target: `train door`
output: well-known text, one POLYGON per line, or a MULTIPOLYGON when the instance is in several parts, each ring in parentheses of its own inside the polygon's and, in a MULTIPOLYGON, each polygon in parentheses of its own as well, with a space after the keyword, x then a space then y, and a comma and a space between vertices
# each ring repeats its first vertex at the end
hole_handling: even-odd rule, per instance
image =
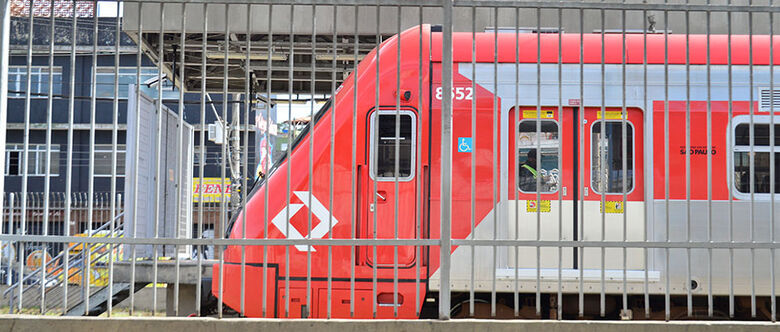
MULTIPOLYGON (((576 210, 576 192, 573 187, 576 171, 576 156, 572 154, 571 146, 575 145, 576 133, 570 130, 572 126, 574 108, 542 107, 540 111, 534 106, 510 110, 508 117, 511 124, 508 138, 510 154, 507 158, 510 182, 508 214, 508 237, 523 240, 531 240, 568 241, 575 240, 574 233, 576 210)), ((514 247, 508 250, 508 263, 510 267, 535 270, 538 264, 543 269, 558 269, 560 257, 561 268, 573 268, 573 249, 541 248, 537 259, 536 247, 518 248, 516 256, 514 247)), ((535 276, 536 272, 528 272, 535 276)))
MULTIPOLYGON (((365 193, 363 201, 368 207, 362 223, 365 230, 360 236, 367 238, 392 239, 396 237, 402 239, 410 239, 415 237, 416 224, 415 209, 417 191, 416 168, 418 129, 416 112, 411 109, 402 109, 398 112, 394 107, 390 109, 380 109, 369 114, 369 134, 366 138, 368 149, 368 161, 369 173, 363 189, 365 193)), ((363 261, 373 266, 384 267, 392 267, 395 262, 395 248, 391 246, 379 246, 376 250, 376 258, 372 246, 364 246, 362 250, 363 261)), ((398 246, 397 263, 399 267, 413 266, 415 260, 415 251, 413 246, 398 246)))
MULTIPOLYGON (((635 108, 628 108, 625 123, 621 108, 611 108, 590 107, 585 108, 583 128, 583 156, 585 172, 582 196, 582 219, 579 225, 578 238, 585 241, 642 241, 646 230, 645 223, 643 176, 643 136, 644 128, 642 110, 635 108)), ((644 261, 641 249, 628 249, 624 260, 622 248, 605 248, 602 261, 602 248, 585 248, 579 254, 578 258, 584 269, 593 269, 622 270, 625 260, 627 270, 644 269, 644 261)))

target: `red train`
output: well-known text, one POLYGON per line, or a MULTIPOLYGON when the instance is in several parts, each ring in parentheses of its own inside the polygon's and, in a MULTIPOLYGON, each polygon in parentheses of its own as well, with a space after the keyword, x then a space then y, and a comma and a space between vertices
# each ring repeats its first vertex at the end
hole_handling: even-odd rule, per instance
MULTIPOLYGON (((770 36, 678 35, 650 34, 454 33, 452 190, 452 238, 584 241, 772 241, 778 232, 771 211, 770 176, 771 142, 772 104, 770 53, 770 36), (529 186, 523 170, 530 162, 540 183, 529 186)), ((244 211, 231 224, 229 238, 241 238, 245 216, 247 238, 296 239, 307 238, 364 239, 438 239, 440 226, 441 106, 442 33, 425 24, 391 37, 365 57, 293 147, 291 152, 250 195, 244 211)), ((741 315, 753 306, 748 297, 755 288, 758 315, 768 315, 774 255, 767 248, 753 250, 636 248, 518 247, 453 246, 452 259, 453 316, 464 315, 470 288, 476 292, 477 314, 489 311, 490 293, 497 292, 497 316, 513 316, 515 291, 521 317, 536 317, 535 302, 538 286, 545 318, 555 314, 554 307, 563 306, 564 315, 579 315, 577 301, 580 288, 585 295, 585 315, 600 315, 598 296, 604 277, 605 316, 617 315, 623 291, 629 294, 631 310, 643 311, 645 291, 655 300, 667 291, 672 294, 672 318, 684 311, 687 292, 698 298, 713 293, 715 315, 741 315), (732 292, 738 301, 731 307, 722 299, 732 292), (563 303, 555 303, 559 284, 565 296, 563 303)), ((439 283, 439 247, 400 246, 390 246, 246 246, 245 301, 241 308, 241 246, 227 246, 223 266, 214 266, 212 290, 228 306, 250 317, 329 317, 382 318, 424 318, 435 307, 439 283), (332 276, 328 306, 328 272, 332 276)), ((653 314, 664 309, 663 300, 651 305, 653 314)))

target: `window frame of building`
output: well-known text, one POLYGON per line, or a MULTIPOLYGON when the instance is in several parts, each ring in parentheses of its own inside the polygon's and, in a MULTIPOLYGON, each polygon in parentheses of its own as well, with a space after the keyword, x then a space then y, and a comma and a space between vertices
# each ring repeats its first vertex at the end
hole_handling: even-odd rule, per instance
MULTIPOLYGON (((31 76, 38 79, 30 82, 30 99, 44 99, 49 97, 48 76, 50 66, 31 66, 30 72, 31 76)), ((26 91, 26 80, 21 78, 27 76, 27 66, 9 66, 8 71, 8 90, 19 91, 26 91)), ((52 95, 58 95, 62 94, 62 66, 53 66, 52 70, 54 74, 52 95)), ((16 93, 8 91, 8 98, 26 98, 26 92, 16 93)))
MULTIPOLYGON (((115 66, 98 66, 95 73, 96 84, 95 89, 96 97, 101 98, 114 99, 114 88, 115 66), (100 83, 101 78, 106 77, 111 83, 100 83), (100 88, 105 86, 105 90, 100 88)), ((118 66, 119 74, 119 95, 118 100, 127 100, 129 91, 128 87, 136 82, 138 67, 132 66, 118 66), (129 82, 121 83, 122 77, 129 78, 129 82)), ((162 91, 163 99, 179 99, 179 92, 170 82, 166 77, 162 91)), ((140 80, 142 85, 148 79, 157 77, 159 73, 156 67, 145 66, 140 68, 141 72, 140 80)), ((153 98, 157 97, 158 88, 155 86, 151 88, 146 88, 142 86, 140 91, 153 98)), ((90 89, 90 96, 92 93, 92 89, 90 89)))
MULTIPOLYGON (((5 153, 6 163, 4 171, 4 176, 24 176, 23 170, 26 166, 23 159, 24 153, 24 143, 7 143, 5 153), (17 153, 17 174, 11 174, 11 153, 17 153)), ((46 176, 46 172, 41 169, 44 165, 41 165, 40 161, 45 159, 47 148, 46 144, 28 144, 28 160, 32 159, 36 162, 32 173, 28 168, 28 176, 46 176)), ((58 144, 50 144, 50 151, 51 159, 55 162, 49 163, 49 170, 50 176, 55 177, 60 175, 60 160, 61 146, 58 144)))
MULTIPOLYGON (((126 169, 125 172, 120 173, 120 167, 123 168, 125 167, 126 157, 126 144, 117 144, 117 172, 116 174, 117 178, 121 177, 125 177, 126 169)), ((98 162, 98 153, 105 153, 109 155, 106 159, 111 161, 111 155, 113 152, 113 144, 95 144, 95 149, 94 151, 95 155, 94 159, 96 163, 98 162)), ((112 176, 110 168, 112 164, 109 164, 109 169, 107 173, 98 173, 98 169, 97 165, 94 169, 94 178, 109 178, 112 176)))

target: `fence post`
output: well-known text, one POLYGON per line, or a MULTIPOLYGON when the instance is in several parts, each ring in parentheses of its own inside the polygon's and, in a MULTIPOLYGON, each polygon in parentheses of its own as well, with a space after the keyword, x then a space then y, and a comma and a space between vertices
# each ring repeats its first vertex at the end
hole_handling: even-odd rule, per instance
MULTIPOLYGON (((14 203, 14 193, 9 193, 9 205, 8 230, 8 234, 16 234, 13 227, 14 217, 14 203)), ((6 285, 12 285, 12 266, 14 262, 13 258, 9 257, 8 267, 6 275, 6 285)), ((9 302, 9 314, 13 306, 13 294, 10 294, 9 297, 11 302, 9 302)), ((9 246, 13 247, 13 243, 9 241, 9 246)))
POLYGON ((441 196, 440 253, 440 273, 439 318, 446 320, 450 318, 450 292, 451 228, 451 200, 452 188, 451 184, 452 166, 452 101, 451 96, 453 63, 452 44, 453 18, 453 5, 452 0, 445 0, 444 4, 442 33, 443 31, 442 95, 441 170, 441 196))

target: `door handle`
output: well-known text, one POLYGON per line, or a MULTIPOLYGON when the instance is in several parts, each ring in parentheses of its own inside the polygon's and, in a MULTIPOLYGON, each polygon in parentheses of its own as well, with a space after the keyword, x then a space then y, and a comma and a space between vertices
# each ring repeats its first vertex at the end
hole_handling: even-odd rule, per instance
MULTIPOLYGON (((384 196, 387 195, 386 192, 382 191, 379 191, 375 192, 375 194, 382 202, 386 202, 387 200, 388 199, 384 196)), ((376 201, 374 202, 369 204, 369 211, 371 212, 375 212, 376 210, 376 205, 378 204, 382 204, 378 201, 376 201)))

